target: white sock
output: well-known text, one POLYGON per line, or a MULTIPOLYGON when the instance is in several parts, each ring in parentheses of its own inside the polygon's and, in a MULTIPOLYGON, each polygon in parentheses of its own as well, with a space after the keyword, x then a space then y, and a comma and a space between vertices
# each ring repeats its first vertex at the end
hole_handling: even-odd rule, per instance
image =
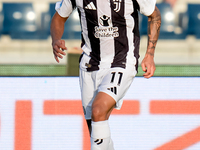
POLYGON ((92 125, 91 141, 91 150, 109 150, 108 147, 109 149, 109 144, 111 139, 110 138, 110 130, 108 122, 108 120, 106 120, 104 121, 92 122, 91 127, 92 125))
POLYGON ((109 145, 108 150, 114 150, 114 147, 112 139, 110 139, 110 141, 109 145))

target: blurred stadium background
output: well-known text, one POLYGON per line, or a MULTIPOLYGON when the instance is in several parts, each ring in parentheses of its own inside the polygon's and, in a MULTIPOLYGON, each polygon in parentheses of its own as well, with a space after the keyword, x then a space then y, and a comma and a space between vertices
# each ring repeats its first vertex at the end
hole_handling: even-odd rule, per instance
MULTIPOLYGON (((78 15, 76 11, 72 14, 66 23, 66 26, 63 37, 66 41, 66 45, 68 48, 68 54, 58 65, 54 59, 51 46, 50 29, 50 24, 51 18, 55 12, 54 8, 56 0, 1 0, 0 3, 0 76, 78 76, 78 59, 81 52, 80 46, 81 30, 79 22, 78 15)), ((161 0, 157 0, 157 5, 161 12, 162 18, 162 24, 159 41, 157 45, 155 56, 155 60, 157 68, 154 76, 200 76, 200 28, 200 0, 177 0, 173 6, 168 3, 161 0)), ((140 15, 140 32, 141 34, 140 63, 146 51, 147 35, 147 17, 140 15)), ((138 76, 142 76, 142 71, 140 66, 138 76)))

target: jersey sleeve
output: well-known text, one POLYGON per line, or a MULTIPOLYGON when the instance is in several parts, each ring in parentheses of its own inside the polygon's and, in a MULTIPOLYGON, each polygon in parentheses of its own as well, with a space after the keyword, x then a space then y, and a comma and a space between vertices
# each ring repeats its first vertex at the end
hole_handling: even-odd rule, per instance
POLYGON ((69 17, 69 16, 72 12, 73 11, 73 7, 71 1, 72 0, 62 0, 61 2, 57 2, 55 6, 55 9, 61 17, 65 17, 63 18, 69 17))
POLYGON ((146 16, 147 16, 151 15, 154 11, 155 10, 156 0, 137 0, 138 3, 140 8, 140 13, 146 16))

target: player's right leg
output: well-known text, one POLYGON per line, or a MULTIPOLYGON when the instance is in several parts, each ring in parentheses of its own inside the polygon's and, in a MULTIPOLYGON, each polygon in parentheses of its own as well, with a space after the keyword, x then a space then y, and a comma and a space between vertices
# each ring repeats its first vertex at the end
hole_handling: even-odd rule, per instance
POLYGON ((88 128, 90 135, 91 137, 91 121, 93 120, 90 119, 88 119, 86 120, 88 128))

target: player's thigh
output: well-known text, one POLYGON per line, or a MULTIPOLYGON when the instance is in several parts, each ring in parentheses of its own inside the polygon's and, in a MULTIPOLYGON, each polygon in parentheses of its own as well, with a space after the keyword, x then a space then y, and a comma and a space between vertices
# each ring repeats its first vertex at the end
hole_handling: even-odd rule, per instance
POLYGON ((91 119, 91 114, 92 104, 95 97, 97 93, 96 89, 95 89, 92 77, 92 73, 90 72, 88 72, 80 70, 79 74, 79 78, 81 94, 82 104, 84 112, 85 118, 86 119, 91 119))
POLYGON ((104 77, 99 87, 99 92, 104 92, 111 96, 116 102, 116 108, 121 108, 122 102, 123 102, 122 99, 130 86, 136 74, 136 72, 135 67, 125 69, 116 67, 118 68, 110 68, 109 70, 104 77))

